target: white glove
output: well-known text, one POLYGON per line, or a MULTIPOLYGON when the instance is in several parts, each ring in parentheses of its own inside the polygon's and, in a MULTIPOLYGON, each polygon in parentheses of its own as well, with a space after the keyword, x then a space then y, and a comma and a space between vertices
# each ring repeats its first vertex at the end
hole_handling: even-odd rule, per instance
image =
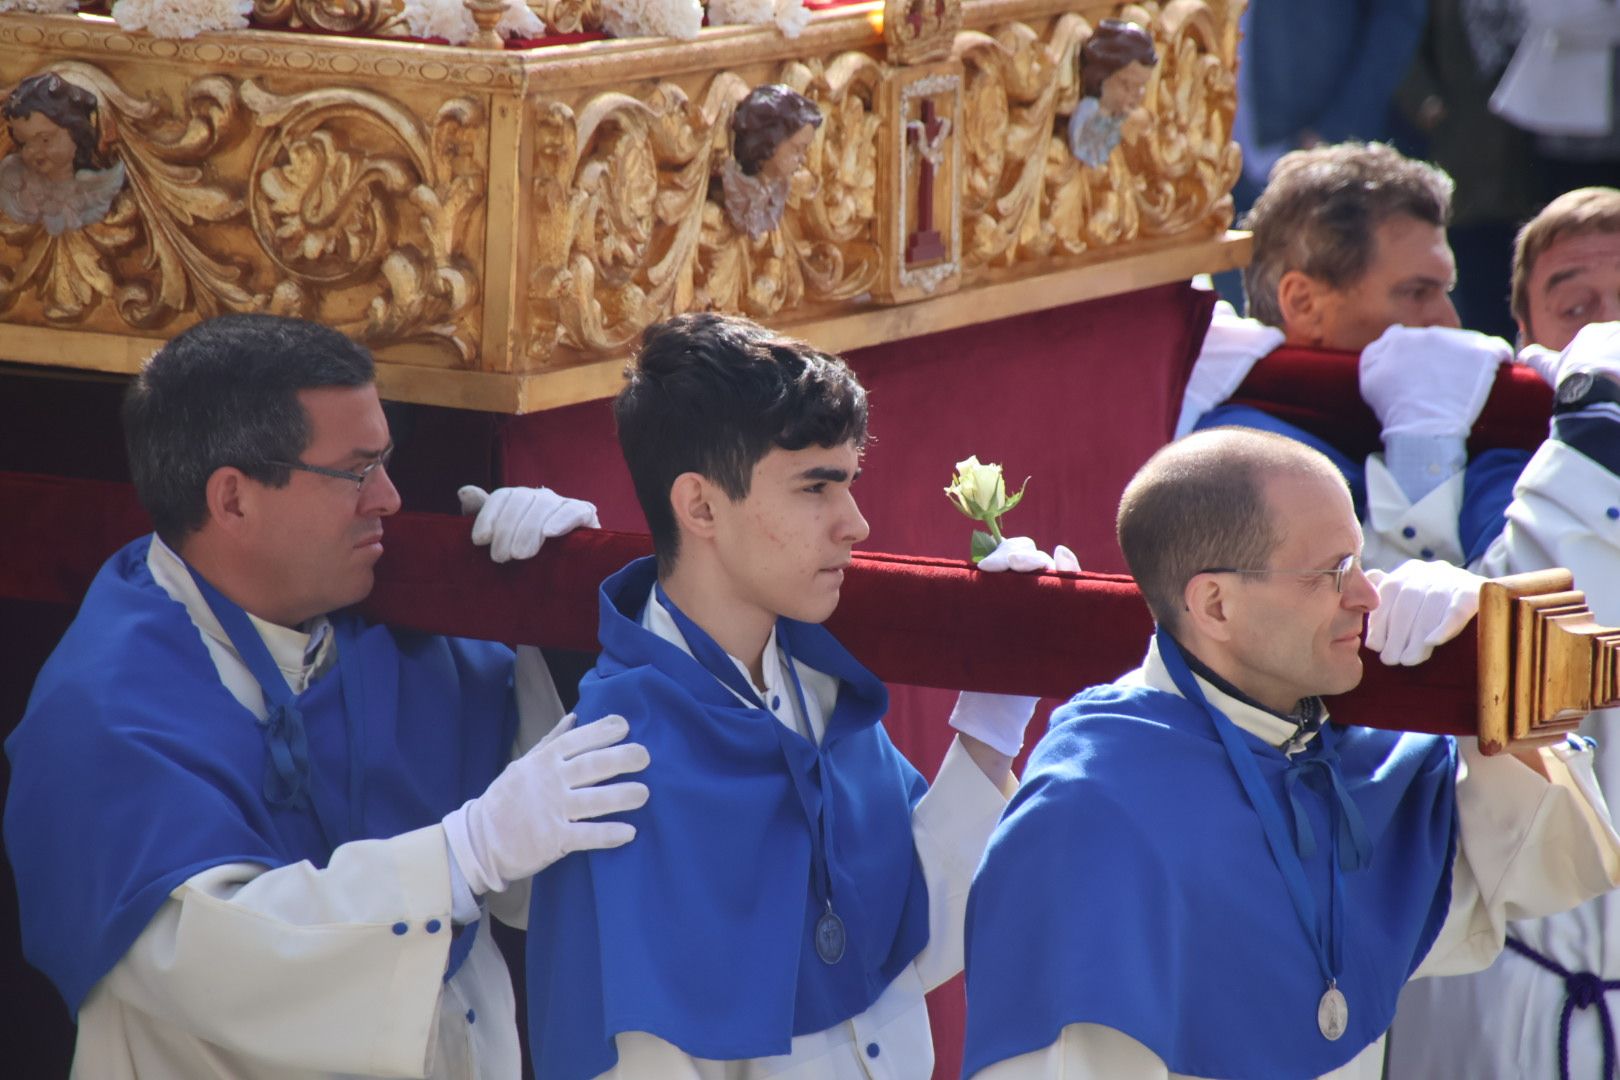
POLYGON ((458 489, 463 514, 477 513, 471 536, 473 543, 480 546, 488 545, 493 562, 502 563, 510 560, 531 558, 539 551, 544 539, 563 535, 581 527, 600 528, 596 507, 592 503, 564 497, 545 487, 502 487, 489 494, 477 486, 468 485, 458 489))
POLYGON ((625 822, 596 822, 589 819, 636 809, 648 801, 647 785, 633 781, 603 785, 604 780, 646 768, 651 759, 643 745, 622 742, 630 728, 622 716, 609 715, 577 729, 570 713, 540 742, 504 769, 481 795, 445 816, 443 824, 451 853, 473 893, 497 892, 533 875, 573 851, 618 847, 635 837, 635 827, 625 822))
POLYGON ((1007 537, 994 549, 976 564, 978 569, 988 572, 1003 572, 1009 570, 1016 572, 1035 573, 1056 570, 1079 572, 1081 568, 1077 558, 1070 548, 1059 544, 1050 555, 1039 550, 1031 537, 1007 537))
POLYGON ((1583 371, 1596 375, 1605 374, 1620 381, 1620 322, 1591 323, 1583 327, 1564 350, 1557 352, 1538 345, 1530 345, 1520 352, 1519 361, 1531 367, 1543 380, 1556 389, 1565 378, 1574 372, 1583 371))
POLYGON ((1484 405, 1501 364, 1513 360, 1513 350, 1506 341, 1476 332, 1445 327, 1413 328, 1394 325, 1361 352, 1360 385, 1362 397, 1378 416, 1384 437, 1407 435, 1466 437, 1484 405))
POLYGON ((1025 731, 1040 698, 1035 697, 963 691, 959 695, 948 722, 951 727, 982 742, 1008 757, 1016 757, 1023 745, 1025 731))
POLYGON ((1379 595, 1379 606, 1370 614, 1365 641, 1367 648, 1378 651, 1384 664, 1413 666, 1427 660, 1434 648, 1457 635, 1478 612, 1480 588, 1486 579, 1449 563, 1409 560, 1388 573, 1374 569, 1366 573, 1379 595))
POLYGON ((1217 302, 1211 324, 1185 390, 1181 410, 1175 431, 1176 439, 1187 434, 1204 414, 1231 397, 1258 361, 1281 345, 1285 339, 1283 331, 1249 318, 1240 317, 1229 303, 1224 300, 1217 302))

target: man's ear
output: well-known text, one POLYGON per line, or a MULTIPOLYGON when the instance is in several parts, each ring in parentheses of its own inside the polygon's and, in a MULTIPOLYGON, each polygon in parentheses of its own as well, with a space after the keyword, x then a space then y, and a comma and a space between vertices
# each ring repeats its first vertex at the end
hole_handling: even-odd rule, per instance
POLYGON ((1180 626, 1194 632, 1203 638, 1224 642, 1232 637, 1231 613, 1228 609, 1235 597, 1234 592, 1224 586, 1223 579, 1229 575, 1198 574, 1185 585, 1183 596, 1184 609, 1181 615, 1180 626))
POLYGON ((228 534, 236 535, 246 528, 252 514, 256 492, 244 473, 233 467, 225 466, 217 469, 209 476, 205 489, 209 522, 228 534))
POLYGON ((699 473, 690 471, 680 474, 672 483, 669 497, 674 518, 680 531, 698 538, 713 538, 716 530, 716 502, 725 496, 717 486, 699 473))
POLYGON ((1284 273, 1278 284, 1278 306, 1282 316, 1282 328, 1289 342, 1308 345, 1320 343, 1324 339, 1323 324, 1327 302, 1326 288, 1323 283, 1299 270, 1290 270, 1284 273))

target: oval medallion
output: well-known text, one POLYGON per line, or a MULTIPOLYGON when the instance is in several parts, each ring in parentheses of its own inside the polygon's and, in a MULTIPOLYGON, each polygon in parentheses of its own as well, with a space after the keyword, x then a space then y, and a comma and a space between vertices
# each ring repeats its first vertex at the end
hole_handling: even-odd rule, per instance
POLYGON ((814 932, 814 943, 818 955, 823 962, 830 965, 838 963, 844 954, 846 945, 846 932, 842 920, 830 908, 816 921, 814 932))
POLYGON ((1348 1020, 1348 1005, 1345 996, 1334 985, 1330 985, 1320 1000, 1318 1008, 1318 1025, 1323 1036, 1330 1041, 1336 1041, 1346 1032, 1348 1020))

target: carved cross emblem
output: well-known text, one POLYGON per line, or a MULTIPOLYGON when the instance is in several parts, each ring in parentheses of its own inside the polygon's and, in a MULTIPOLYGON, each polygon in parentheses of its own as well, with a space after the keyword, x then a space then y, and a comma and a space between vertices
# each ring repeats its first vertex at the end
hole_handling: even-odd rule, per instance
POLYGON ((925 98, 920 104, 920 119, 908 121, 906 130, 907 154, 915 152, 917 163, 916 229, 907 237, 905 256, 907 265, 933 261, 944 257, 945 251, 943 240, 934 223, 934 199, 936 170, 943 164, 943 156, 951 128, 950 118, 937 116, 935 101, 925 98))

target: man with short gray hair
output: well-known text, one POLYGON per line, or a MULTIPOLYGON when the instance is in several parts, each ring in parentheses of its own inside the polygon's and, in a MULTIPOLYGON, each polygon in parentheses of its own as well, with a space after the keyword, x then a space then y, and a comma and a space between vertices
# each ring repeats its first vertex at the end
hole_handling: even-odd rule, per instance
POLYGON ((1479 588, 1463 571, 1381 581, 1361 568, 1362 535, 1344 479, 1324 456, 1284 436, 1235 428, 1196 433, 1157 452, 1125 489, 1117 521, 1120 545, 1158 624, 1142 666, 1113 684, 1084 691, 1054 715, 976 875, 968 916, 968 1028, 963 1075, 991 1080, 1285 1076, 1372 1080, 1382 1075, 1384 1038, 1400 988, 1412 977, 1482 969, 1502 948, 1507 914, 1561 911, 1620 884, 1620 841, 1594 779, 1586 741, 1489 758, 1471 740, 1330 725, 1322 698, 1360 683, 1363 622, 1370 644, 1418 637, 1427 648, 1467 620, 1414 618, 1408 588, 1444 602, 1479 588))

